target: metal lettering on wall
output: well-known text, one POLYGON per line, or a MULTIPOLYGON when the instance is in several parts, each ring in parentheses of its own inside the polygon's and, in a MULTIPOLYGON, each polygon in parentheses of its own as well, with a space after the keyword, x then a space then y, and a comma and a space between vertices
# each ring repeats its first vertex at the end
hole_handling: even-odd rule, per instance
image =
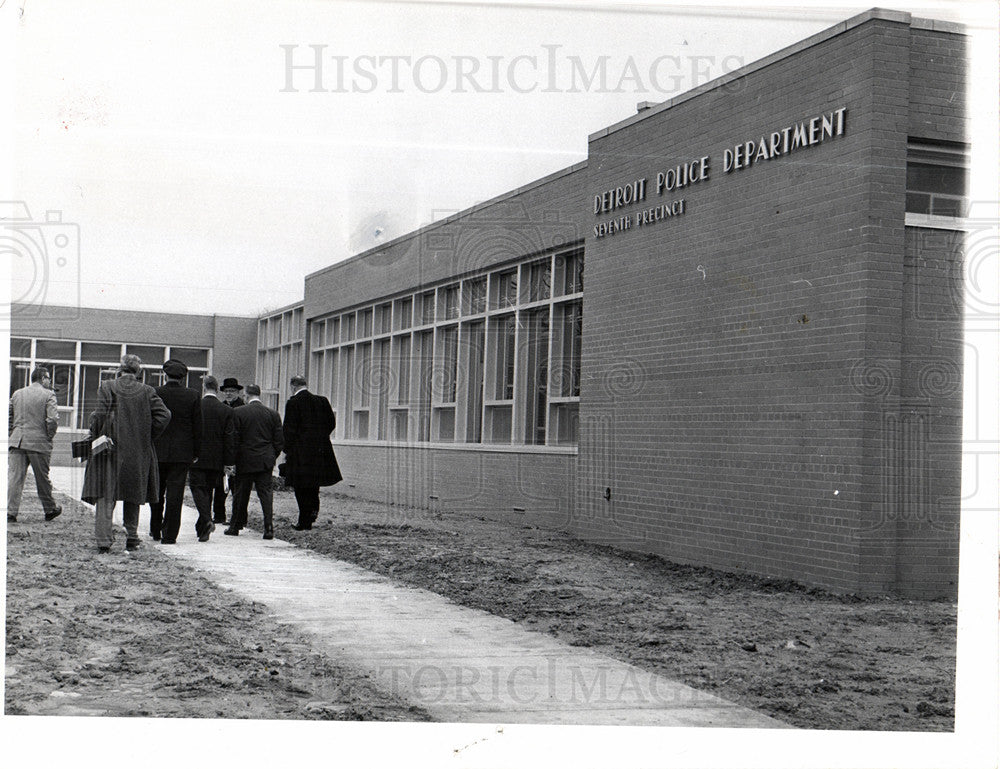
MULTIPOLYGON (((752 166, 843 135, 846 123, 846 106, 809 118, 800 122, 727 147, 723 152, 723 173, 728 174, 747 169, 752 166)), ((686 198, 679 198, 637 211, 622 214, 593 226, 593 237, 599 238, 649 226, 684 214, 687 210, 686 198)), ((678 191, 710 180, 711 155, 704 155, 678 164, 673 167, 657 172, 655 179, 656 196, 678 191)), ((622 184, 595 195, 593 209, 596 217, 646 202, 648 178, 642 177, 622 184)))

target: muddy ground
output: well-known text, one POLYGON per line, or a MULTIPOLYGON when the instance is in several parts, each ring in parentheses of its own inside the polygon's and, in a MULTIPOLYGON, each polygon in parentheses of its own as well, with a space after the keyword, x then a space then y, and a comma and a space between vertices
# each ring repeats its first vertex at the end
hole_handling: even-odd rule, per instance
MULTIPOLYGON (((795 726, 817 729, 943 731, 953 730, 956 606, 947 602, 837 596, 797 585, 670 564, 660 559, 579 542, 557 532, 451 512, 415 510, 353 500, 323 492, 321 518, 311 532, 294 532, 295 502, 289 491, 276 494, 277 537, 520 623, 764 712, 795 726)), ((70 506, 58 522, 43 524, 39 510, 28 508, 8 532, 7 713, 85 713, 209 717, 423 720, 427 714, 376 690, 364 676, 310 651, 305 640, 269 619, 262 609, 215 587, 146 544, 140 555, 95 555, 91 513, 70 506)), ((250 512, 251 526, 260 526, 255 499, 250 512)))

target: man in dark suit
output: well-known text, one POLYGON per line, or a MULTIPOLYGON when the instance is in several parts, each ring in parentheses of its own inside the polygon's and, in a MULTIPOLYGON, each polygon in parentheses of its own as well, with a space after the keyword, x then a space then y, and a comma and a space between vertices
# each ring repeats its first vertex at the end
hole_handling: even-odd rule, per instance
POLYGON ((235 463, 236 434, 233 419, 234 411, 219 400, 218 381, 214 376, 206 375, 203 379, 204 395, 200 405, 202 424, 200 453, 189 471, 189 484, 198 515, 196 531, 200 542, 207 542, 216 525, 212 518, 213 504, 213 492, 217 495, 227 468, 232 470, 235 463))
POLYGON ((154 540, 160 540, 163 545, 175 544, 180 525, 184 488, 188 469, 199 455, 202 425, 199 393, 183 384, 188 372, 187 366, 181 361, 172 358, 163 364, 163 370, 167 377, 167 382, 155 391, 171 413, 170 423, 154 443, 159 473, 159 497, 157 503, 151 504, 150 533, 154 540))
POLYGON ((310 529, 317 518, 320 506, 319 487, 334 485, 343 479, 329 437, 335 428, 335 416, 327 398, 310 393, 307 388, 307 380, 301 376, 293 376, 290 381, 294 393, 286 403, 283 426, 286 445, 285 483, 293 487, 299 511, 298 520, 294 528, 300 531, 310 529))
POLYGON ((233 410, 233 416, 237 437, 235 480, 233 488, 233 512, 229 528, 223 532, 228 535, 238 535, 240 530, 246 526, 251 487, 255 488, 263 513, 264 532, 263 539, 269 540, 274 538, 272 473, 276 459, 284 447, 283 433, 280 415, 260 401, 260 386, 248 384, 246 391, 249 400, 246 406, 233 410))
MULTIPOLYGON (((245 405, 245 401, 240 397, 243 387, 236 378, 226 377, 219 389, 221 393, 221 402, 231 408, 237 408, 245 405)), ((222 475, 217 479, 217 484, 213 490, 213 523, 227 523, 225 504, 227 493, 226 475, 222 475)))

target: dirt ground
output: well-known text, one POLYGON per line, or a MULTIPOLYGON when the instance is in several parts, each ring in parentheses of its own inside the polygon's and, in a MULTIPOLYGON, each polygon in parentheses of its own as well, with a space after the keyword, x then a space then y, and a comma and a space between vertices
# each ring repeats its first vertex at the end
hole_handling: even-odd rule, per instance
MULTIPOLYGON (((289 492, 276 493, 277 537, 523 624, 573 645, 587 647, 777 717, 791 725, 813 729, 947 731, 953 730, 956 612, 954 603, 840 596, 796 585, 671 564, 659 559, 575 541, 562 533, 451 512, 434 512, 356 501, 323 491, 321 518, 311 532, 294 532, 295 500, 289 492)), ((98 557, 93 546, 91 513, 70 506, 58 522, 43 524, 39 510, 27 508, 8 532, 6 712, 213 717, 426 720, 426 714, 375 689, 363 676, 309 650, 306 640, 270 620, 260 607, 239 599, 163 556, 151 542, 135 557, 118 552, 98 557)), ((251 526, 260 526, 256 500, 250 510, 251 526)))

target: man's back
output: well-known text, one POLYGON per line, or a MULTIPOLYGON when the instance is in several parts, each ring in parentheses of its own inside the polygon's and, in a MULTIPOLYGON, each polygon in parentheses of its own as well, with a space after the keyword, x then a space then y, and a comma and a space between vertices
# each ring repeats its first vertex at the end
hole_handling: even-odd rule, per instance
POLYGON ((200 397, 198 392, 175 381, 170 381, 155 390, 171 412, 171 419, 166 429, 155 442, 158 462, 192 462, 200 450, 201 426, 200 397))
POLYGON ((47 389, 36 381, 29 386, 18 390, 11 396, 10 409, 10 424, 9 447, 32 451, 52 452, 52 440, 58 424, 58 409, 55 393, 47 389))
POLYGON ((234 410, 214 396, 207 395, 201 400, 202 432, 198 466, 202 469, 221 470, 226 466, 234 464, 236 436, 234 422, 234 410))
POLYGON ((259 472, 273 468, 276 459, 285 446, 280 415, 275 411, 265 406, 259 401, 254 400, 242 407, 232 411, 237 434, 236 468, 238 473, 246 473, 259 472))

